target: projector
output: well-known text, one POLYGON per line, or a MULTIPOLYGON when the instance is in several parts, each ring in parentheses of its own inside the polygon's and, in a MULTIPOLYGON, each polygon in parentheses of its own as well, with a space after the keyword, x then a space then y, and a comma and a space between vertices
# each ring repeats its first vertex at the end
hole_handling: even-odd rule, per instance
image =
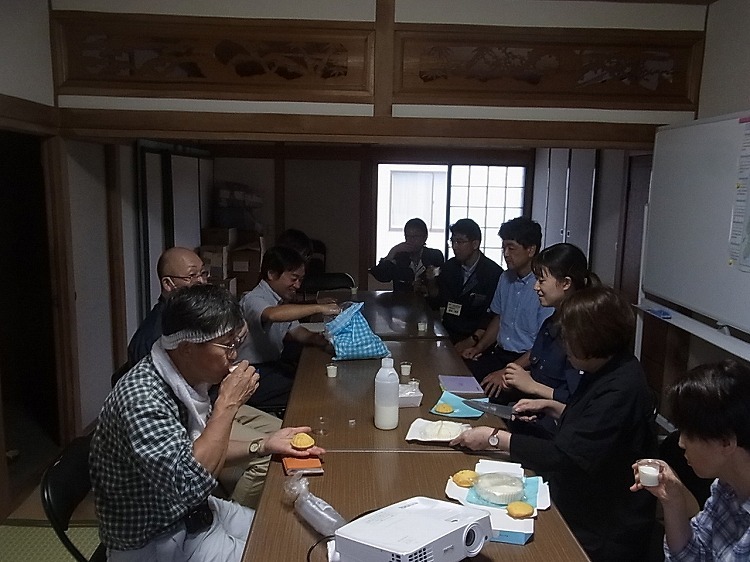
POLYGON ((476 556, 492 534, 488 511, 424 497, 413 497, 373 512, 344 525, 335 532, 335 547, 341 562, 458 562, 468 557, 476 556))

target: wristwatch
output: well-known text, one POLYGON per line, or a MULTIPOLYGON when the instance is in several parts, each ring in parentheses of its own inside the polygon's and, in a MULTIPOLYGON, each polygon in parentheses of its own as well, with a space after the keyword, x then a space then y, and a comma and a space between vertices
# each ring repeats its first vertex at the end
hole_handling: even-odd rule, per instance
POLYGON ((476 335, 476 333, 474 333, 471 335, 471 339, 476 343, 474 344, 479 343, 480 339, 479 336, 476 335))
POLYGON ((253 455, 259 455, 260 448, 263 440, 261 439, 257 439, 249 443, 248 450, 248 454, 253 455))
POLYGON ((500 428, 495 428, 491 434, 488 439, 488 442, 491 447, 496 448, 499 446, 499 439, 497 435, 497 434, 500 430, 500 428))

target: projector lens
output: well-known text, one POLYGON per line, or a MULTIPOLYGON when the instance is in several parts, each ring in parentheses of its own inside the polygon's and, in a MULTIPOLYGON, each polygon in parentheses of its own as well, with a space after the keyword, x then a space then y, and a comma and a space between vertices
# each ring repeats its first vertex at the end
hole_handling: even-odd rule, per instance
POLYGON ((484 537, 478 525, 474 523, 467 528, 464 535, 464 542, 466 549, 466 555, 472 557, 477 555, 481 550, 484 544, 484 537))

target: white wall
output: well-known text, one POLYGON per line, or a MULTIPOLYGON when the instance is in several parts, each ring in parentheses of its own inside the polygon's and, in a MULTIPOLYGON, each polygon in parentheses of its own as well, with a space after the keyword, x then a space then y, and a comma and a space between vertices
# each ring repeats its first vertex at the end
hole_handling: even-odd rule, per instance
POLYGON ((358 284, 363 283, 358 277, 359 249, 359 237, 360 163, 355 161, 288 160, 285 167, 286 181, 285 196, 286 214, 286 227, 301 229, 312 238, 322 240, 327 245, 327 270, 333 272, 341 271, 350 273, 358 284))
POLYGON ((137 227, 138 215, 136 203, 135 151, 132 145, 118 146, 119 156, 119 168, 118 172, 121 184, 121 204, 124 278, 126 309, 126 328, 129 339, 136 330, 141 320, 138 299, 138 246, 137 227))
POLYGON ((0 94, 24 99, 50 106, 54 105, 52 70, 49 31, 49 12, 46 0, 3 0, 0 4, 0 50, 0 94))
POLYGON ((698 118, 704 118, 750 110, 750 43, 747 39, 750 26, 750 2, 746 0, 719 0, 710 5, 706 31, 706 43, 699 102, 698 118))
POLYGON ((68 153, 68 178, 70 189, 70 199, 74 278, 76 298, 75 302, 78 352, 78 372, 80 391, 81 423, 84 428, 95 420, 110 389, 110 377, 115 367, 113 363, 107 235, 107 214, 103 147, 97 144, 69 141, 66 145, 68 153))

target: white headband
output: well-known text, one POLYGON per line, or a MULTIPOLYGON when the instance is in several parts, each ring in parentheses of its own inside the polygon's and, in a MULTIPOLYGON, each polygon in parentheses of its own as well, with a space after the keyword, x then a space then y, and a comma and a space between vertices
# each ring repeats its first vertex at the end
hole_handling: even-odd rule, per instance
POLYGON ((164 349, 176 349, 181 342, 204 343, 224 335, 232 331, 234 328, 228 325, 225 329, 221 329, 212 334, 205 334, 201 332, 193 330, 181 330, 169 335, 162 335, 160 339, 162 345, 164 349))

